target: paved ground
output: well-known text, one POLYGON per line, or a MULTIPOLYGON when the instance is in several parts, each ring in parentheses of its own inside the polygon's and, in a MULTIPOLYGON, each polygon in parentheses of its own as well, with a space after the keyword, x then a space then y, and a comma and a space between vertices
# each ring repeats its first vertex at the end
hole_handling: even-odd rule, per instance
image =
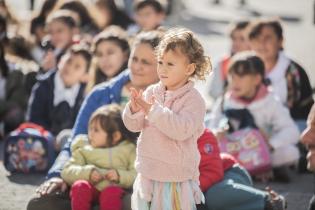
MULTIPOLYGON (((176 16, 169 19, 167 24, 172 26, 176 24, 183 25, 195 31, 202 41, 207 51, 215 60, 224 54, 228 52, 229 43, 227 38, 224 34, 231 20, 235 20, 243 18, 253 18, 262 15, 266 16, 275 15, 279 16, 283 21, 285 36, 285 48, 289 55, 293 57, 305 67, 310 77, 313 86, 315 86, 315 61, 314 57, 315 51, 315 26, 313 23, 313 1, 307 0, 266 0, 262 1, 258 0, 248 0, 248 6, 241 8, 237 6, 238 0, 225 0, 223 5, 215 6, 211 4, 212 0, 184 0, 185 8, 180 8, 176 16)), ((6 172, 3 167, 0 158, 0 210, 20 210, 25 209, 27 202, 34 192, 35 188, 43 181, 44 175, 37 174, 35 175, 11 175, 6 172)), ((310 174, 298 174, 291 172, 293 180, 290 184, 269 183, 270 186, 284 195, 288 200, 289 206, 289 210, 305 210, 309 199, 313 191, 313 176, 310 174)), ((28 1, 15 0, 6 1, 18 11, 21 18, 28 14, 25 11, 28 1)), ((255 185, 260 188, 264 188, 267 184, 256 183, 255 185)), ((0 142, 0 157, 2 157, 2 142, 0 142)), ((199 89, 204 93, 205 91, 203 83, 199 89)), ((41 1, 37 1, 39 6, 41 1)))

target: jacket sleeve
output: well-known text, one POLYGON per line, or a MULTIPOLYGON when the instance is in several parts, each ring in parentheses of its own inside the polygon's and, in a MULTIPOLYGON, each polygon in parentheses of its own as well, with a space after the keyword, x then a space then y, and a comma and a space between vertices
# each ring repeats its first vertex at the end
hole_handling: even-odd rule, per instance
POLYGON ((49 89, 47 84, 46 86, 46 81, 41 81, 43 82, 38 82, 34 87, 31 94, 29 101, 27 115, 27 120, 34 123, 38 124, 49 130, 50 130, 50 126, 48 113, 49 103, 49 89))
POLYGON ((158 129, 170 138, 179 141, 185 140, 193 135, 203 126, 204 117, 206 112, 205 102, 201 96, 197 91, 193 91, 189 96, 184 99, 185 101, 183 106, 181 110, 176 113, 170 109, 162 106, 158 103, 156 103, 152 106, 150 111, 147 117, 149 121, 155 125, 158 129))
POLYGON ((124 188, 131 188, 133 184, 137 174, 135 169, 134 166, 136 155, 136 151, 135 147, 130 151, 128 159, 128 166, 126 170, 119 169, 117 170, 120 178, 119 177, 119 182, 118 184, 124 188))
POLYGON ((297 143, 299 139, 299 131, 297 127, 291 117, 287 108, 283 106, 280 102, 281 101, 275 101, 275 104, 273 109, 272 110, 272 120, 271 118, 272 125, 272 129, 271 136, 269 140, 269 142, 274 149, 276 149, 283 146, 291 144, 293 145, 297 143))
POLYGON ((127 104, 124 109, 123 114, 123 121, 127 129, 133 132, 139 132, 143 129, 145 120, 145 114, 141 111, 140 111, 136 113, 131 113, 130 108, 130 103, 127 103, 127 104))
POLYGON ((80 180, 85 180, 89 181, 91 172, 94 169, 96 169, 94 165, 87 165, 81 149, 76 149, 72 154, 72 156, 68 163, 66 164, 61 173, 61 177, 69 184, 72 185, 75 181, 80 180))
POLYGON ((220 157, 220 153, 216 138, 215 137, 210 131, 206 129, 202 135, 198 140, 198 148, 201 155, 200 166, 199 164, 200 178, 199 176, 200 186, 201 190, 204 192, 208 189, 214 184, 222 180, 224 175, 222 161, 220 157))
POLYGON ((109 92, 108 88, 104 88, 106 89, 95 89, 87 96, 82 104, 82 105, 76 118, 76 120, 73 129, 73 133, 72 137, 74 137, 79 134, 87 134, 89 118, 96 109, 103 105, 106 105, 106 103, 101 103, 99 97, 100 93, 103 97, 107 97, 109 101, 109 92), (101 93, 99 92, 102 91, 101 93))

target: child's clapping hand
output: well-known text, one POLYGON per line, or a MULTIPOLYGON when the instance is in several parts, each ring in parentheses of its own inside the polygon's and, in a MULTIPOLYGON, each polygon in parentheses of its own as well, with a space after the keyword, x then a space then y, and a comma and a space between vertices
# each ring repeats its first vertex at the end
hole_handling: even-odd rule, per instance
POLYGON ((110 181, 113 182, 118 182, 119 180, 119 175, 117 171, 113 169, 111 170, 110 170, 105 174, 105 178, 110 181))
POLYGON ((99 182, 103 179, 103 177, 101 173, 95 169, 93 169, 90 175, 90 179, 93 184, 95 184, 99 182))
POLYGON ((149 103, 143 99, 143 91, 141 90, 138 92, 135 88, 131 88, 130 91, 131 91, 130 108, 132 113, 135 113, 141 110, 144 111, 145 114, 148 114, 154 101, 154 99, 151 100, 150 103, 149 103))

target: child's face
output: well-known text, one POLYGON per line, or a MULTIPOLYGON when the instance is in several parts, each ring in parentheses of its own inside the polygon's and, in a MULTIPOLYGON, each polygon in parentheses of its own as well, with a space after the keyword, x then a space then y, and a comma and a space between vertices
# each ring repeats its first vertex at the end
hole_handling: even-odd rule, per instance
POLYGON ((95 4, 95 6, 93 12, 96 14, 93 14, 97 17, 96 20, 100 26, 100 28, 104 28, 110 24, 112 20, 112 13, 108 7, 104 5, 100 4, 95 4))
POLYGON ((157 72, 161 82, 166 86, 167 90, 175 90, 181 87, 186 84, 189 78, 195 70, 191 71, 191 65, 193 64, 190 64, 188 58, 182 53, 178 50, 172 51, 174 50, 170 50, 166 52, 165 52, 158 62, 157 72))
POLYGON ((232 45, 232 50, 231 48, 232 54, 235 54, 239 52, 245 51, 250 49, 248 39, 247 41, 246 35, 244 30, 234 30, 231 35, 232 45))
POLYGON ((50 35, 52 44, 57 48, 62 49, 66 48, 66 47, 72 43, 72 39, 75 33, 74 30, 61 21, 55 20, 56 21, 52 21, 48 26, 48 34, 50 35))
POLYGON ((251 98, 255 96, 257 90, 257 86, 261 83, 261 76, 257 74, 246 74, 241 76, 234 73, 230 73, 228 77, 229 88, 233 93, 236 97, 251 98))
POLYGON ((155 54, 153 48, 148 44, 144 43, 140 43, 133 47, 133 49, 130 56, 128 65, 131 71, 131 73, 130 77, 133 86, 137 88, 141 88, 144 89, 150 85, 155 83, 158 82, 158 77, 156 69, 157 67, 157 62, 155 54))
POLYGON ((88 135, 88 136, 91 146, 95 148, 106 147, 107 145, 107 134, 101 127, 99 121, 95 120, 94 121, 93 120, 89 126, 88 135))
POLYGON ((135 19, 137 23, 141 28, 141 29, 145 31, 149 31, 155 29, 161 24, 164 18, 164 15, 165 14, 156 12, 151 6, 147 6, 140 9, 136 12, 136 16, 135 19))
POLYGON ((97 45, 96 49, 95 54, 97 65, 102 72, 104 74, 109 78, 111 78, 115 76, 121 68, 126 61, 127 61, 128 57, 127 53, 122 50, 114 41, 102 41, 97 45))
POLYGON ((250 45, 252 49, 253 50, 265 61, 274 60, 276 59, 280 50, 282 46, 282 40, 278 38, 274 30, 271 26, 264 26, 260 34, 255 38, 250 41, 250 45))
POLYGON ((87 71, 87 62, 85 58, 81 55, 79 54, 68 53, 64 55, 59 63, 58 67, 60 72, 61 78, 64 82, 65 86, 70 87, 80 82, 81 80, 85 75, 87 71))

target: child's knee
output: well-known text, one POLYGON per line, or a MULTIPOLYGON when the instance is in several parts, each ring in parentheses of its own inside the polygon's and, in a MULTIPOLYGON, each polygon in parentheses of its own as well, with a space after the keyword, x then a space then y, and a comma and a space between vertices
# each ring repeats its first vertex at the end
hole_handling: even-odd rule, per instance
POLYGON ((83 180, 79 180, 75 182, 74 183, 71 188, 71 196, 79 194, 85 194, 90 193, 91 195, 92 191, 92 185, 87 181, 83 180))
POLYGON ((113 186, 108 186, 110 187, 106 187, 101 193, 101 197, 106 197, 108 198, 113 197, 117 197, 122 198, 122 196, 123 196, 125 192, 121 187, 113 186))

